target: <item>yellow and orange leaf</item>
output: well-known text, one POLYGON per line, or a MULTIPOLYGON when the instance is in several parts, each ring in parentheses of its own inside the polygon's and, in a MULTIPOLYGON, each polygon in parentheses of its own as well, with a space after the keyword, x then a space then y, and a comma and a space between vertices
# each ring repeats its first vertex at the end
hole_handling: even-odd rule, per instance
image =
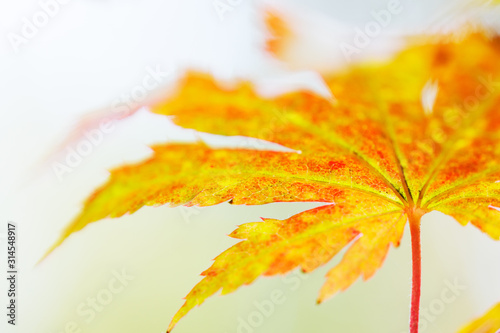
POLYGON ((319 156, 309 156, 305 154, 237 149, 212 149, 202 143, 195 144, 170 144, 153 147, 154 154, 149 160, 114 170, 108 182, 94 193, 87 201, 82 212, 67 228, 54 248, 72 233, 80 230, 88 224, 109 217, 119 217, 127 213, 132 213, 144 206, 167 204, 171 206, 183 205, 192 206, 207 206, 229 201, 234 204, 262 204, 274 202, 296 202, 301 201, 334 202, 346 191, 356 191, 360 193, 367 193, 399 206, 395 197, 385 187, 384 183, 377 180, 373 173, 354 161, 350 162, 331 155, 319 156), (357 184, 352 183, 353 173, 359 178, 357 184), (346 161, 350 167, 345 166, 346 161))
POLYGON ((495 306, 481 318, 479 318, 460 330, 458 333, 497 333, 500 329, 500 303, 495 306))
MULTIPOLYGON (((177 322, 195 306, 203 303, 206 298, 221 290, 223 295, 229 293, 245 284, 249 284, 261 275, 271 275, 287 273, 298 266, 305 272, 309 272, 328 262, 331 258, 356 237, 361 236, 351 247, 352 252, 366 245, 364 239, 376 234, 380 238, 384 232, 394 228, 394 243, 398 243, 402 235, 403 217, 404 213, 396 206, 383 200, 374 201, 367 195, 351 192, 341 197, 341 203, 321 207, 298 214, 286 220, 265 219, 264 222, 248 223, 241 226, 229 236, 244 240, 229 249, 216 258, 212 267, 202 273, 204 279, 198 283, 188 295, 185 303, 173 319, 169 327, 169 332, 177 322), (382 229, 378 228, 382 224, 382 229)), ((351 284, 360 276, 368 278, 372 271, 380 266, 380 261, 364 265, 358 256, 346 254, 342 265, 356 267, 350 274, 330 283, 341 284, 346 287, 351 284)), ((385 242, 374 256, 385 256, 389 244, 385 242)), ((336 290, 327 287, 322 293, 321 299, 331 296, 336 290)))
MULTIPOLYGON (((414 226, 425 213, 436 210, 452 216, 461 224, 471 223, 495 240, 500 239, 500 120, 500 36, 476 31, 458 42, 446 38, 418 41, 386 63, 356 65, 338 73, 321 73, 334 98, 326 98, 305 90, 270 98, 261 97, 250 82, 239 82, 231 87, 223 86, 207 74, 188 72, 173 94, 151 107, 151 112, 174 117, 172 121, 183 127, 219 135, 257 138, 288 147, 289 151, 268 151, 246 148, 214 148, 202 143, 172 143, 154 146, 152 158, 140 163, 122 167, 112 171, 109 181, 90 196, 81 213, 68 227, 53 248, 61 244, 68 236, 93 222, 134 212, 144 206, 159 205, 209 206, 225 202, 253 205, 275 202, 324 202, 325 206, 303 212, 284 220, 269 219, 240 226, 230 237, 242 240, 219 256, 186 298, 186 302, 172 320, 169 330, 195 306, 220 290, 227 294, 263 275, 284 274, 298 267, 307 273, 325 264, 343 248, 348 248, 341 262, 329 271, 318 298, 320 302, 352 285, 358 278, 369 279, 381 266, 391 245, 398 246, 407 220, 414 226)), ((280 18, 271 16, 268 23, 279 36, 289 32, 280 18)), ((270 46, 275 53, 281 47, 278 41, 270 46)))

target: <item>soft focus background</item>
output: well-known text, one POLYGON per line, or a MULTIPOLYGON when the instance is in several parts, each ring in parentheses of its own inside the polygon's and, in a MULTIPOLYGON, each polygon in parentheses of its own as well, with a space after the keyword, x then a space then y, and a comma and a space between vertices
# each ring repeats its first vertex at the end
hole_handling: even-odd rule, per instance
MULTIPOLYGON (((110 168, 149 156, 148 144, 174 139, 192 140, 195 136, 172 125, 165 118, 140 112, 115 127, 68 173, 59 178, 49 164, 42 164, 83 114, 121 102, 152 72, 158 73, 158 85, 169 87, 188 67, 211 71, 220 78, 251 77, 272 91, 283 91, 300 85, 321 91, 321 83, 312 72, 288 70, 263 52, 265 35, 262 18, 262 3, 249 0, 221 0, 230 9, 219 16, 212 0, 161 1, 157 0, 73 0, 52 8, 53 16, 15 51, 9 40, 10 33, 20 34, 26 19, 31 21, 48 1, 0 0, 0 307, 5 308, 6 225, 9 220, 18 224, 19 236, 18 260, 20 265, 18 326, 8 326, 2 309, 0 332, 45 333, 164 332, 172 316, 183 303, 182 299, 199 280, 199 273, 211 265, 211 259, 235 242, 227 236, 239 224, 256 221, 261 217, 285 218, 316 204, 277 204, 253 207, 222 205, 206 208, 143 208, 133 215, 97 223, 72 236, 41 264, 36 263, 66 225, 78 212, 89 193, 106 180, 110 168), (109 284, 115 275, 124 273, 128 278, 119 292, 110 295, 109 284), (89 302, 97 298, 101 304, 92 311, 89 302)), ((314 332, 376 332, 407 333, 411 274, 409 234, 406 230, 401 247, 391 251, 382 269, 368 282, 360 282, 318 307, 314 303, 325 274, 340 258, 309 275, 293 274, 287 278, 262 278, 230 295, 213 297, 182 320, 174 332, 239 333, 314 332), (276 289, 282 291, 287 299, 268 312, 259 309, 276 289)), ((431 213, 423 219, 423 280, 422 319, 427 323, 422 333, 452 333, 500 300, 500 246, 471 226, 463 227, 444 215, 431 213), (456 293, 452 302, 442 303, 442 296, 456 293)), ((341 67, 347 64, 338 49, 339 42, 351 42, 354 29, 371 21, 370 11, 386 8, 388 0, 329 1, 325 0, 291 0, 267 2, 309 19, 303 26, 316 32, 314 42, 324 47, 323 62, 341 67)), ((447 30, 471 17, 498 25, 500 15, 489 9, 473 10, 464 1, 401 0, 404 9, 361 55, 367 58, 397 49, 396 35, 447 30)))

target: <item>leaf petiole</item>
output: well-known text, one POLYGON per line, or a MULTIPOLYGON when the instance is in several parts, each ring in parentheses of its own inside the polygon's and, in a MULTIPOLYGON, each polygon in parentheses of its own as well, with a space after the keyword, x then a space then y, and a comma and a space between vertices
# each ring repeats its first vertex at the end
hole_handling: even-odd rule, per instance
POLYGON ((412 254, 412 288, 410 322, 410 333, 418 333, 421 290, 421 224, 421 217, 426 213, 417 208, 410 208, 408 211, 408 215, 411 234, 412 254))

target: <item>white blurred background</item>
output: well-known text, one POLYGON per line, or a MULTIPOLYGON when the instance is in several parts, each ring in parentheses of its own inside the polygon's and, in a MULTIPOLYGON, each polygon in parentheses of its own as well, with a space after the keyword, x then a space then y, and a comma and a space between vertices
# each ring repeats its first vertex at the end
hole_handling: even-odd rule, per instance
MULTIPOLYGON (((252 207, 223 205, 206 208, 144 208, 130 216, 93 224, 71 237, 40 265, 36 263, 66 225, 79 211, 85 198, 107 178, 109 169, 127 162, 140 160, 149 155, 148 144, 174 139, 190 139, 194 134, 175 127, 162 117, 140 112, 118 126, 70 173, 59 179, 48 164, 43 168, 40 163, 57 146, 80 117, 95 109, 110 107, 112 102, 131 92, 153 68, 168 72, 160 83, 168 87, 187 67, 209 71, 221 78, 247 77, 260 80, 277 91, 290 88, 290 82, 320 90, 322 85, 312 73, 288 70, 263 52, 265 34, 260 3, 249 0, 220 1, 232 7, 220 17, 212 0, 161 1, 157 0, 74 0, 60 6, 48 22, 15 50, 10 40, 13 33, 20 34, 26 18, 30 20, 42 8, 38 1, 12 1, 0 0, 0 234, 5 233, 7 221, 16 222, 19 230, 19 310, 17 327, 8 326, 2 309, 0 332, 47 333, 164 332, 188 292, 200 279, 199 274, 212 264, 210 260, 235 242, 227 236, 239 224, 256 221, 261 217, 286 218, 315 204, 278 204, 252 207), (105 295, 114 274, 124 269, 133 279, 90 319, 78 312, 92 298, 105 295)), ((407 333, 411 274, 409 234, 406 230, 401 248, 391 251, 382 269, 369 282, 360 282, 318 307, 314 303, 325 274, 341 257, 302 279, 262 278, 230 295, 213 297, 182 320, 174 332, 238 333, 315 332, 359 333, 366 332, 407 333), (251 322, 259 305, 269 299, 273 290, 281 290, 287 299, 254 327, 242 328, 242 321, 251 322)), ((500 300, 500 246, 471 226, 463 227, 448 217, 434 213, 425 217, 423 228, 423 289, 422 306, 427 326, 422 332, 435 333, 453 332, 500 300), (436 311, 443 292, 457 282, 467 289, 458 291, 455 300, 436 311)), ((371 20, 370 12, 387 6, 387 0, 315 1, 272 1, 275 6, 309 17, 310 29, 317 31, 317 42, 325 47, 324 62, 344 66, 346 60, 339 55, 337 45, 350 36, 354 28, 371 20)), ((492 24, 500 22, 498 13, 473 12, 460 1, 401 1, 404 9, 366 51, 366 57, 397 48, 394 36, 425 31, 442 31, 469 16, 484 17, 492 24)), ((0 258, 0 308, 5 305, 5 238, 2 242, 0 258)))

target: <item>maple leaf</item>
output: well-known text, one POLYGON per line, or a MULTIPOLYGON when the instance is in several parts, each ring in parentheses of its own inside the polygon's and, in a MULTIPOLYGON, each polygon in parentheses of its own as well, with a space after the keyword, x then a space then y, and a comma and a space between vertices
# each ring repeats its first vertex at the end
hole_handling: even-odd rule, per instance
POLYGON ((277 55, 282 54, 286 52, 286 45, 293 41, 294 36, 286 20, 279 13, 274 10, 266 10, 265 13, 265 23, 267 28, 270 35, 266 42, 266 49, 271 53, 277 55))
POLYGON ((495 306, 481 318, 479 318, 460 330, 458 333, 497 333, 500 329, 500 303, 495 306))
POLYGON ((150 205, 213 205, 228 201, 233 204, 259 205, 274 202, 325 202, 323 206, 297 214, 285 220, 267 219, 242 225, 229 236, 241 241, 217 257, 213 265, 202 274, 203 278, 187 296, 185 302, 170 324, 169 331, 194 307, 219 291, 226 295, 264 275, 284 274, 298 267, 308 273, 328 262, 343 248, 349 247, 341 262, 329 271, 318 298, 318 303, 347 288, 359 278, 368 279, 381 267, 391 245, 399 246, 405 224, 410 223, 413 255, 413 292, 410 330, 417 333, 420 292, 420 222, 423 215, 434 210, 450 215, 462 224, 471 223, 495 240, 500 239, 500 110, 499 86, 495 80, 500 77, 500 37, 475 32, 460 42, 441 40, 422 42, 408 48, 387 63, 354 66, 340 73, 321 73, 334 98, 327 98, 305 90, 267 98, 259 96, 250 82, 241 82, 231 88, 223 87, 207 74, 188 73, 174 94, 151 107, 151 112, 174 117, 174 122, 183 127, 225 136, 243 136, 265 140, 293 149, 289 152, 231 148, 217 149, 202 143, 171 143, 154 146, 152 157, 145 161, 113 170, 108 182, 89 197, 81 213, 67 228, 54 248, 70 235, 91 223, 109 217, 118 217, 150 205))

